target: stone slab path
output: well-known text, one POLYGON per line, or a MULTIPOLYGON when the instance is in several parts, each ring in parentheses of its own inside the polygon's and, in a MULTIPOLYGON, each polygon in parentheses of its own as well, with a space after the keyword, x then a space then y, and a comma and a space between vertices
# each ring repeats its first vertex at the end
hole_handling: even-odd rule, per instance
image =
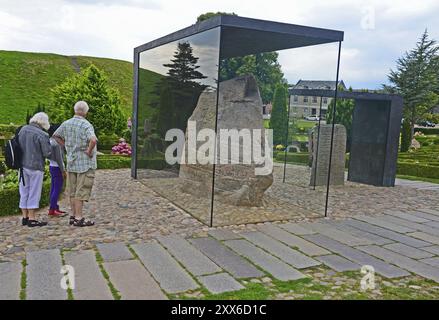
POLYGON ((111 300, 113 297, 105 279, 96 263, 96 253, 92 250, 83 250, 85 251, 73 252, 66 252, 64 255, 65 263, 73 267, 75 271, 75 287, 73 290, 73 295, 79 300, 111 300))
POLYGON ((439 237, 436 233, 439 211, 431 209, 424 209, 419 211, 399 213, 395 211, 373 216, 363 215, 346 219, 322 219, 315 222, 299 223, 270 223, 254 226, 252 230, 210 229, 205 236, 197 237, 187 237, 175 234, 135 243, 116 242, 112 243, 97 243, 93 248, 84 250, 56 249, 35 249, 26 251, 25 261, 7 262, 0 263, 0 299, 68 299, 87 300, 92 299, 105 300, 118 298, 131 300, 140 299, 173 299, 179 294, 190 294, 198 290, 203 290, 212 294, 220 294, 244 289, 249 281, 259 282, 268 277, 284 281, 294 281, 306 277, 307 270, 323 264, 336 272, 359 271, 363 265, 371 265, 383 278, 402 278, 413 274, 439 283, 439 237), (75 288, 68 294, 61 286, 61 268, 65 264, 70 265, 75 269, 75 288), (23 281, 25 288, 20 288, 23 281))

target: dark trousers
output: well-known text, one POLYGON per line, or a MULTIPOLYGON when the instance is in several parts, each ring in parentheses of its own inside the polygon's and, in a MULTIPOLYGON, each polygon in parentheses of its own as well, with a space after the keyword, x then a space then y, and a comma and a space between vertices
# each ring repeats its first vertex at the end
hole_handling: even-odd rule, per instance
POLYGON ((51 177, 51 181, 50 200, 50 209, 53 210, 59 209, 58 202, 59 196, 62 190, 63 184, 63 176, 60 168, 58 167, 54 167, 50 166, 49 168, 51 177))

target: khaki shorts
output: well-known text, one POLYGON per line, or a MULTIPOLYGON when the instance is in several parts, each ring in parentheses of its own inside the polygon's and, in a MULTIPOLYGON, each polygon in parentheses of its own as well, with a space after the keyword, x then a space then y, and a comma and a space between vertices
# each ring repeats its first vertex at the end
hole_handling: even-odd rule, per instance
POLYGON ((95 170, 91 169, 90 168, 87 172, 81 173, 67 172, 67 193, 70 198, 79 200, 88 201, 90 198, 95 176, 95 170))

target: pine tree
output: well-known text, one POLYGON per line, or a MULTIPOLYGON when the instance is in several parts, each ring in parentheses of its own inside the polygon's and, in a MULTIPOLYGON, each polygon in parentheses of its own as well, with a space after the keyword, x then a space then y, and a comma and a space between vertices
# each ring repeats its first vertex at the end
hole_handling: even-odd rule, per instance
POLYGON ((439 88, 437 55, 439 48, 435 40, 429 38, 427 30, 425 31, 417 43, 415 48, 406 53, 400 58, 397 61, 396 71, 391 70, 388 77, 390 82, 395 88, 397 93, 403 97, 404 101, 404 118, 410 120, 410 136, 408 140, 411 141, 414 134, 414 126, 421 118, 425 113, 430 112, 439 100, 439 88))
POLYGON ((286 139, 287 131, 288 120, 287 107, 287 91, 285 85, 277 85, 274 95, 272 112, 270 120, 269 128, 273 130, 273 141, 274 145, 281 144, 285 146, 287 143, 286 139))
POLYGON ((178 45, 177 50, 174 54, 174 59, 171 59, 172 64, 164 64, 164 66, 169 68, 168 75, 173 79, 179 82, 186 82, 197 79, 203 79, 207 77, 197 70, 200 66, 197 65, 198 59, 200 58, 193 56, 193 50, 189 42, 179 42, 178 45))

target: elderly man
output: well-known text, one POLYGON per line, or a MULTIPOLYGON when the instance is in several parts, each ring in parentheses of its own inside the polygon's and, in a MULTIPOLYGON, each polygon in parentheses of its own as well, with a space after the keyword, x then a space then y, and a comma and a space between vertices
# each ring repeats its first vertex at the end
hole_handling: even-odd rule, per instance
POLYGON ((97 168, 96 157, 96 149, 97 139, 92 125, 85 118, 89 109, 87 102, 80 101, 75 104, 74 109, 75 114, 74 117, 62 123, 60 127, 55 132, 53 136, 60 144, 65 145, 67 156, 67 192, 69 196, 72 210, 72 214, 70 217, 70 225, 80 227, 93 226, 95 222, 84 219, 82 211, 83 207, 83 202, 89 200, 94 181, 96 166, 97 168))

